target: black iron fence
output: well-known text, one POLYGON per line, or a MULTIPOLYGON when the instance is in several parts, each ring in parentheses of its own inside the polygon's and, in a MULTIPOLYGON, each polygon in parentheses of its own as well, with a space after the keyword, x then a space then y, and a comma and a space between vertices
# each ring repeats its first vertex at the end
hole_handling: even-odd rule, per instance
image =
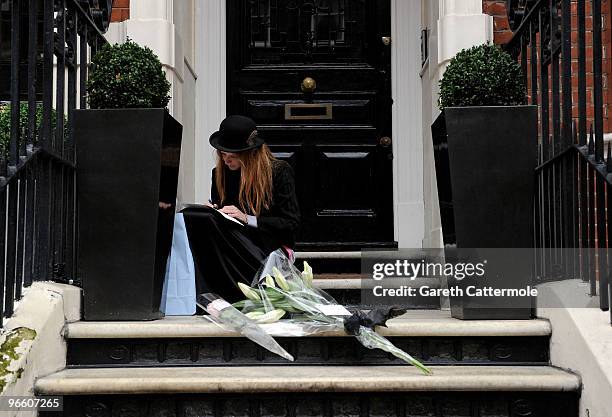
POLYGON ((609 311, 611 259, 607 259, 603 251, 581 250, 588 248, 607 248, 612 239, 608 227, 608 201, 612 196, 610 187, 612 179, 612 157, 608 147, 607 159, 604 154, 604 135, 602 53, 602 2, 598 0, 509 0, 509 19, 515 35, 506 47, 521 63, 528 91, 530 103, 539 106, 539 158, 536 172, 537 190, 535 198, 535 248, 546 248, 536 260, 536 277, 541 280, 550 280, 570 276, 590 281, 590 294, 599 296, 601 310, 609 311), (568 249, 576 251, 577 256, 562 256, 568 249), (592 42, 587 42, 588 31, 592 33, 592 42))
POLYGON ((110 14, 110 1, 89 0, 0 0, 0 130, 0 249, 0 322, 13 314, 15 301, 21 298, 23 289, 36 280, 49 280, 67 282, 75 276, 77 247, 75 226, 76 206, 74 152, 74 142, 71 125, 73 109, 86 107, 86 81, 89 60, 105 42, 103 32, 107 27, 110 14))

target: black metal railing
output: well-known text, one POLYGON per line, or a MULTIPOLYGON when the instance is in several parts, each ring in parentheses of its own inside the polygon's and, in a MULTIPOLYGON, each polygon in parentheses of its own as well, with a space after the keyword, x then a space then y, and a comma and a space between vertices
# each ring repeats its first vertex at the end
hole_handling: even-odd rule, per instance
POLYGON ((76 223, 75 156, 71 122, 74 109, 86 107, 86 83, 89 60, 106 41, 103 36, 110 14, 110 1, 84 0, 0 0, 0 96, 2 111, 8 120, 4 120, 0 159, 0 281, 0 322, 13 314, 15 301, 21 298, 23 288, 38 280, 68 281, 76 275, 76 223))
POLYGON ((509 19, 515 35, 505 47, 521 62, 531 104, 539 106, 538 166, 536 170, 535 223, 534 246, 543 250, 537 251, 536 276, 538 280, 554 280, 560 277, 579 277, 590 282, 590 294, 599 296, 601 310, 609 310, 611 260, 607 259, 607 249, 612 237, 608 228, 608 199, 612 198, 612 159, 609 147, 607 159, 604 154, 603 80, 602 69, 602 13, 600 0, 508 0, 509 19), (587 21, 591 21, 592 44, 587 45, 587 21), (592 65, 587 59, 592 51, 592 65), (572 46, 576 54, 572 58, 572 46), (572 16, 573 6, 577 13, 572 16), (576 40, 572 43, 572 33, 576 40), (594 248, 606 250, 588 250, 594 248))

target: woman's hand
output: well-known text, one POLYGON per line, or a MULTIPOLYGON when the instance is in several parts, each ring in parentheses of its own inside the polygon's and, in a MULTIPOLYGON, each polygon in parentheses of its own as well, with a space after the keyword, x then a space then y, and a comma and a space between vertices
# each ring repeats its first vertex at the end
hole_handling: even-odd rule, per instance
POLYGON ((248 222, 247 215, 241 211, 241 210, 236 207, 232 205, 233 206, 224 206, 224 207, 220 209, 220 211, 246 224, 248 222))

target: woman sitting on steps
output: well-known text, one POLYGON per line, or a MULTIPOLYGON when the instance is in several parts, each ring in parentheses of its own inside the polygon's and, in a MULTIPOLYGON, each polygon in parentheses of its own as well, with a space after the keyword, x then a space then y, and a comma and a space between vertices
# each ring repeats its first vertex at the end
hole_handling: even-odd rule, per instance
POLYGON ((215 293, 231 302, 244 298, 237 285, 238 281, 250 285, 264 258, 278 248, 293 248, 300 219, 293 169, 289 164, 274 157, 262 138, 258 135, 255 122, 250 118, 236 115, 227 117, 221 124, 219 130, 210 137, 210 144, 217 149, 217 163, 212 172, 210 208, 187 208, 182 211, 195 267, 196 285, 196 294, 208 292, 215 293), (225 218, 213 208, 239 221, 244 225, 237 224, 225 218))

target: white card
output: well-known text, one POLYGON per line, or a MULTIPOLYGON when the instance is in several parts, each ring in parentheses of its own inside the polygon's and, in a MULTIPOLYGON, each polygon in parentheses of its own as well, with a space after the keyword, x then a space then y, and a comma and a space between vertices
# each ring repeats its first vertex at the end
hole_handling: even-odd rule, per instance
POLYGON ((218 311, 222 311, 226 308, 232 306, 228 302, 222 299, 217 299, 210 302, 209 306, 213 308, 218 311))
POLYGON ((180 207, 179 211, 184 209, 187 208, 210 208, 216 211, 224 217, 229 220, 239 225, 244 226, 245 226, 245 224, 234 218, 222 212, 218 209, 215 208, 208 205, 199 204, 187 203, 183 203, 180 207))
POLYGON ((236 223, 239 225, 244 226, 244 223, 241 222, 233 217, 230 216, 222 212, 218 209, 214 209, 220 214, 227 219, 236 223))
POLYGON ((321 312, 327 316, 350 316, 352 315, 344 306, 340 305, 336 305, 332 304, 332 305, 317 304, 316 306, 321 312))

